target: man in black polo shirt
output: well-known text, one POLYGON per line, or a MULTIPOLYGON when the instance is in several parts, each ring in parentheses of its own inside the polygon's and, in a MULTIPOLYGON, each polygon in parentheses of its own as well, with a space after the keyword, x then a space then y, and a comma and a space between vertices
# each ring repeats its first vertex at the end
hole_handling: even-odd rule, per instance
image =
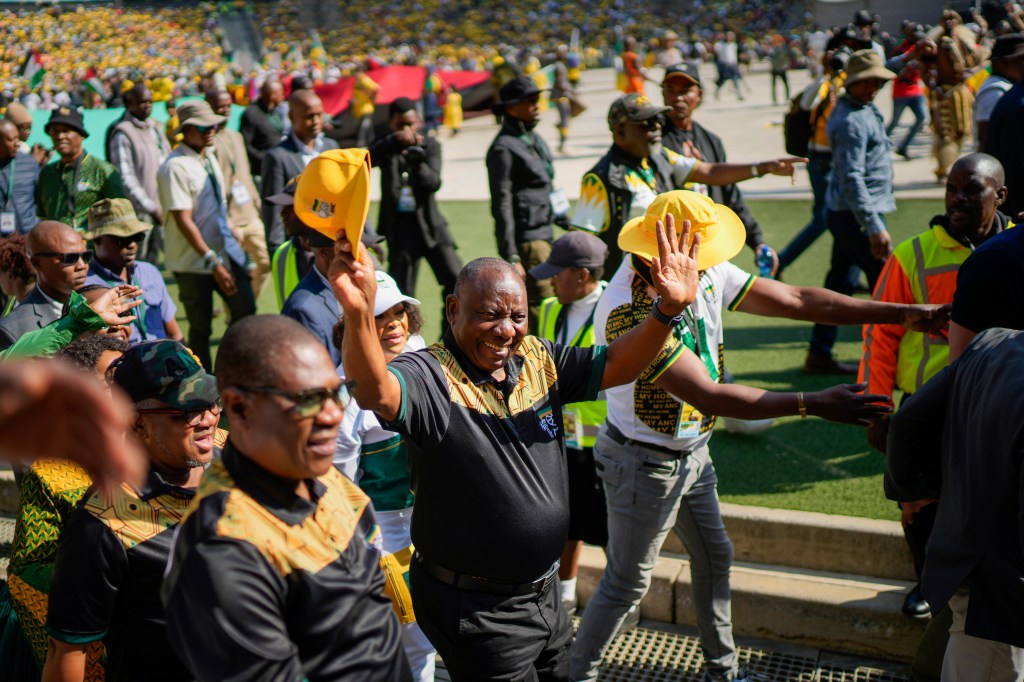
POLYGON ((220 412, 216 382, 181 343, 162 340, 137 344, 112 364, 106 375, 133 400, 136 416, 131 428, 149 456, 150 472, 139 490, 126 483, 109 492, 93 489, 67 521, 54 565, 46 624, 50 641, 43 679, 79 682, 85 679, 85 649, 90 642, 102 640, 106 648, 106 678, 111 680, 166 681, 194 680, 193 676, 167 643, 164 612, 158 592, 176 528, 190 505, 205 467, 213 458, 225 435, 216 428, 220 412))
POLYGON ((346 240, 339 240, 329 277, 347 320, 342 359, 361 407, 374 410, 390 429, 405 435, 410 441, 410 465, 417 504, 411 527, 416 553, 409 575, 418 624, 438 650, 454 680, 514 679, 567 680, 571 628, 554 582, 569 523, 566 459, 561 406, 595 398, 600 389, 633 381, 653 359, 671 331, 672 322, 696 296, 698 238, 689 254, 680 249, 690 240, 688 222, 678 243, 665 235, 675 234, 673 221, 657 227, 660 250, 652 280, 659 295, 650 318, 610 346, 583 348, 559 345, 527 335, 527 298, 524 282, 512 265, 498 258, 475 259, 463 269, 445 307, 451 328, 437 345, 385 362, 374 323, 375 277, 365 253, 356 261, 346 240))
POLYGON ((206 471, 193 511, 182 524, 163 588, 170 644, 201 682, 239 681, 357 680, 361 682, 411 682, 411 672, 401 647, 399 625, 385 592, 376 540, 379 536, 368 497, 332 466, 336 438, 343 413, 344 388, 324 344, 291 318, 266 315, 247 318, 232 326, 222 340, 216 372, 232 434, 221 458, 206 471))

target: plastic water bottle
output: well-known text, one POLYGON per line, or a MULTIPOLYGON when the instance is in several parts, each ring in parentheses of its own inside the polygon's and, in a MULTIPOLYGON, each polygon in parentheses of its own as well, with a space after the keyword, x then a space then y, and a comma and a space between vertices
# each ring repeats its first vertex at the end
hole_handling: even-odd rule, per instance
POLYGON ((759 272, 759 276, 767 278, 772 278, 772 272, 774 260, 774 254, 768 245, 763 244, 757 249, 756 262, 759 272))

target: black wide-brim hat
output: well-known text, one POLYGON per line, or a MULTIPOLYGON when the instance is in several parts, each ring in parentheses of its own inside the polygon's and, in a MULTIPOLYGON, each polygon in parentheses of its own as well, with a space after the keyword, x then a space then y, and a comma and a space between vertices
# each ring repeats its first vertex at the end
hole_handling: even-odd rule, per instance
POLYGON ((84 125, 83 115, 77 109, 69 107, 62 107, 53 110, 44 128, 44 133, 49 134, 52 126, 56 124, 61 124, 76 131, 84 138, 89 136, 84 125))

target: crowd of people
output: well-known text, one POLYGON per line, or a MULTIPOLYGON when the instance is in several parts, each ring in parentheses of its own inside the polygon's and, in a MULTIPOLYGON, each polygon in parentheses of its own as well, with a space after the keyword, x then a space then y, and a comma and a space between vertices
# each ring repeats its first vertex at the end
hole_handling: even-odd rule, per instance
MULTIPOLYGON (((582 16, 577 23, 621 41, 625 91, 607 110, 607 150, 582 177, 575 207, 557 190, 553 152, 538 130, 543 89, 527 72, 509 68, 495 95, 499 127, 477 171, 487 173, 496 255, 463 263, 438 201, 444 148, 411 98, 375 105, 376 86, 356 63, 357 146, 338 148, 311 78, 265 78, 233 131, 226 120, 234 99, 221 80, 202 79, 202 97, 178 102, 172 126, 151 120, 157 93, 143 81, 122 89, 125 114, 106 131, 107 162, 86 153, 83 113, 70 103, 51 108, 45 125, 56 159, 28 148, 24 102, 9 105, 0 128, 0 285, 8 301, 0 318, 0 454, 14 462, 21 500, 7 581, 0 594, 0 671, 7 680, 272 680, 289 679, 432 680, 438 655, 453 679, 594 680, 613 637, 636 623, 663 541, 674 530, 686 546, 707 681, 755 680, 739 663, 732 631, 729 575, 734 550, 721 518, 710 442, 719 418, 751 434, 788 415, 864 426, 869 443, 887 455, 886 495, 897 501, 921 583, 903 604, 908 617, 933 617, 914 668, 916 679, 1019 681, 1024 673, 1019 410, 1019 374, 1008 370, 1024 342, 1024 251, 1019 160, 1024 40, 1020 33, 969 28, 958 14, 943 14, 934 30, 905 25, 904 41, 887 55, 870 14, 827 33, 819 77, 798 99, 809 115, 806 155, 729 161, 722 139, 697 118, 709 84, 666 31, 651 53, 666 68, 654 81, 634 37, 595 20, 630 25, 622 3, 608 3, 609 17, 582 16), (920 81, 927 85, 944 210, 910 240, 894 245, 885 218, 896 209, 894 154, 906 157, 873 101, 886 83, 900 78, 912 112, 920 81), (726 364, 724 310, 813 322, 804 372, 860 379, 814 392, 761 390, 733 381, 726 364), (785 250, 772 249, 737 185, 771 174, 788 177, 806 163, 814 194, 811 222, 785 250), (826 229, 834 240, 824 288, 789 285, 782 273, 826 229), (603 546, 608 565, 572 636, 581 543, 603 546), (446 294, 442 311, 423 310, 414 287, 423 259, 446 294), (864 325, 859 367, 833 355, 838 325, 864 325), (216 294, 229 320, 214 361, 211 342, 216 294), (256 316, 256 298, 269 282, 281 314, 256 316), (982 151, 961 155, 973 121, 986 123, 982 151), (380 167, 380 213, 370 217, 370 169, 380 167), (386 106, 387 133, 361 123, 386 106), (440 322, 440 340, 422 338, 423 319, 440 322), (864 275, 873 299, 852 296, 864 275), (745 245, 756 274, 736 264, 745 245)), ((511 24, 507 8, 475 3, 423 3, 413 23, 457 17, 484 30, 490 21, 520 32, 548 14, 573 24, 582 8, 545 3, 511 24)), ((741 95, 738 39, 716 2, 698 7, 720 69, 715 93, 730 81, 741 95)), ((555 46, 553 92, 563 150, 577 102, 570 50, 555 46)), ((405 39, 392 9, 327 41, 405 39)), ((739 7, 754 27, 775 25, 794 7, 739 7)), ((779 60, 808 56, 783 38, 779 60)), ((428 32, 452 44, 463 35, 428 32)))

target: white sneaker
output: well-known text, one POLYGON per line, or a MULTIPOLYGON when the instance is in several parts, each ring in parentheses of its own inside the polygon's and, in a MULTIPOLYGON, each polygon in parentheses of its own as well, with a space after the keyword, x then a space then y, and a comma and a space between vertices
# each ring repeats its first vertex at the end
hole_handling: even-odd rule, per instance
POLYGON ((751 435, 763 432, 772 427, 775 422, 774 418, 750 420, 722 417, 723 429, 731 433, 751 435))

